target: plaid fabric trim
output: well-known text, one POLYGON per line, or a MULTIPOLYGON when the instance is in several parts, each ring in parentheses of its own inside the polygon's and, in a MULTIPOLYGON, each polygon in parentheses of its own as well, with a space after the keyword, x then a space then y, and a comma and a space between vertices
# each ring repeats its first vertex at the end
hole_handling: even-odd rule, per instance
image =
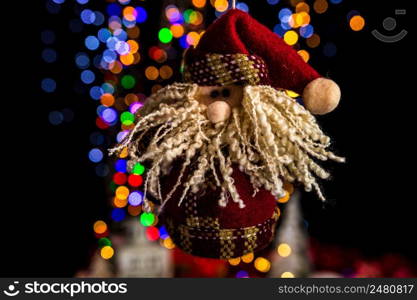
POLYGON ((259 57, 255 55, 235 54, 207 54, 203 59, 197 60, 185 66, 184 75, 184 81, 196 83, 200 85, 204 85, 209 86, 214 85, 218 85, 222 86, 240 82, 252 85, 256 85, 262 83, 267 83, 268 71, 264 61, 259 57))
POLYGON ((276 223, 280 215, 280 211, 278 206, 272 216, 264 222, 250 227, 233 229, 220 229, 218 218, 204 217, 198 217, 194 216, 187 219, 186 224, 175 224, 171 218, 166 220, 166 225, 171 237, 176 245, 186 252, 194 255, 214 258, 227 259, 241 256, 245 254, 259 250, 267 246, 273 237, 276 223))

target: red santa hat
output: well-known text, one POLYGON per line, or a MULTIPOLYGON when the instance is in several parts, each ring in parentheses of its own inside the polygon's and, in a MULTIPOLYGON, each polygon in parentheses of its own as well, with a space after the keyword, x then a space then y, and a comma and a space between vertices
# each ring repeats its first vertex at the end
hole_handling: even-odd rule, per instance
POLYGON ((291 90, 303 95, 304 104, 312 113, 323 114, 333 110, 338 104, 340 97, 340 90, 337 84, 331 80, 321 77, 321 75, 302 59, 294 49, 288 45, 277 35, 243 11, 234 9, 229 11, 208 27, 196 48, 189 48, 185 56, 185 65, 184 78, 186 82, 192 82, 202 85, 226 85, 241 82, 252 85, 269 85, 277 89, 284 89, 291 90))

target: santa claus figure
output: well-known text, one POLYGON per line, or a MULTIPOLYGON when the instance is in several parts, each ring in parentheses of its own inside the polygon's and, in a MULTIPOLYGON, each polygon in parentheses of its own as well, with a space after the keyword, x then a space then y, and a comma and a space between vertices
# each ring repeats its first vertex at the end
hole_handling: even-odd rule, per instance
POLYGON ((114 151, 119 151, 127 147, 130 167, 141 161, 148 167, 144 186, 145 194, 160 201, 160 218, 167 228, 175 244, 183 250, 194 255, 226 259, 240 256, 266 247, 272 239, 279 213, 277 200, 288 193, 288 183, 300 185, 307 191, 315 190, 319 198, 324 199, 316 178, 326 178, 330 175, 317 164, 321 160, 344 160, 328 150, 330 139, 322 132, 312 114, 324 114, 334 109, 339 102, 340 91, 336 83, 321 76, 278 36, 240 10, 231 10, 212 24, 202 37, 197 47, 187 50, 184 60, 184 83, 177 83, 163 88, 151 96, 137 113, 137 124, 127 137, 114 151), (304 107, 286 94, 285 90, 292 90, 302 95, 304 107))

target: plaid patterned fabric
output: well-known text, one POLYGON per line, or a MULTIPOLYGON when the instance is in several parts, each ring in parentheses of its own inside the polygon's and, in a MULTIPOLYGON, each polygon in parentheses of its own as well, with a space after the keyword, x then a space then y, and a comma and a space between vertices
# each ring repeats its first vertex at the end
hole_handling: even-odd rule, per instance
POLYGON ((197 204, 196 198, 186 198, 185 208, 188 216, 184 223, 175 222, 173 218, 169 217, 165 218, 165 224, 170 235, 176 245, 184 251, 192 255, 215 258, 228 259, 241 256, 254 251, 260 250, 268 245, 273 238, 276 224, 281 212, 277 206, 273 215, 262 223, 252 226, 241 228, 222 228, 218 217, 199 216, 194 209, 197 204))
POLYGON ((203 59, 196 60, 185 65, 184 76, 184 81, 196 83, 200 85, 210 86, 214 85, 223 86, 239 82, 240 83, 245 83, 250 85, 265 84, 269 84, 268 75, 268 70, 263 60, 259 57, 255 55, 235 54, 206 54, 203 59))

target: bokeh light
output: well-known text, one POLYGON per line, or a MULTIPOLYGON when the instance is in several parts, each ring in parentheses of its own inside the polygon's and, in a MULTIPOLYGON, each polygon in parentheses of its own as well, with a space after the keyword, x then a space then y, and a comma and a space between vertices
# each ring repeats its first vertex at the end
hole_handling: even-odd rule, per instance
POLYGON ((93 226, 93 229, 96 234, 102 234, 106 232, 107 230, 107 225, 104 221, 100 220, 99 220, 95 222, 93 226))
POLYGON ((337 52, 337 48, 335 44, 331 42, 327 42, 323 47, 323 54, 328 57, 333 57, 335 56, 337 52))
POLYGON ((235 258, 228 259, 229 264, 233 266, 237 266, 241 261, 241 258, 239 257, 235 258))
POLYGON ((116 189, 115 193, 117 198, 122 199, 127 199, 129 194, 129 189, 125 186, 120 186, 116 189))
POLYGON ((282 273, 281 278, 293 278, 295 277, 293 273, 291 272, 287 272, 289 271, 282 273))
POLYGON ((254 257, 254 253, 252 252, 247 254, 246 254, 241 257, 242 261, 245 263, 249 263, 253 261, 254 257))
POLYGON ((295 31, 291 30, 289 31, 287 31, 284 35, 284 40, 287 44, 291 46, 297 43, 298 39, 298 35, 295 31))
POLYGON ((99 46, 99 40, 94 36, 88 36, 85 40, 85 46, 90 50, 96 50, 99 46))
POLYGON ((156 80, 159 76, 159 71, 156 67, 152 66, 148 66, 145 71, 145 75, 148 80, 156 80))
POLYGON ((255 268, 259 271, 265 273, 269 271, 271 266, 271 265, 270 261, 265 258, 261 257, 259 257, 255 259, 254 264, 255 268))
POLYGON ((206 0, 192 0, 192 4, 197 8, 201 8, 205 7, 206 3, 206 0))
POLYGON ((151 241, 155 241, 159 239, 159 229, 154 226, 150 226, 148 227, 147 227, 145 232, 147 239, 151 241))
POLYGON ((128 197, 128 201, 130 205, 135 206, 141 205, 143 202, 143 193, 140 191, 134 191, 136 192, 132 192, 128 197))
MULTIPOLYGON (((119 222, 125 219, 126 215, 126 213, 125 209, 116 207, 116 208, 113 209, 111 213, 111 217, 114 221, 119 222)), ((120 199, 123 200, 127 200, 125 199, 120 199)))
POLYGON ((48 118, 49 122, 53 125, 58 125, 62 123, 64 119, 64 117, 62 113, 58 111, 52 111, 51 113, 50 111, 48 118))
POLYGON ((172 33, 169 28, 161 28, 158 34, 159 40, 163 43, 170 43, 173 37, 172 33))
POLYGON ((50 78, 46 78, 41 81, 41 87, 45 92, 50 93, 54 92, 56 89, 56 83, 54 79, 50 78))
POLYGON ((313 5, 314 11, 319 14, 322 14, 326 12, 328 8, 328 4, 327 0, 315 0, 314 4, 313 5))
POLYGON ((359 31, 363 29, 365 25, 365 19, 361 16, 359 15, 355 15, 350 19, 349 24, 352 30, 355 31, 359 31))
POLYGON ((110 246, 105 246, 100 250, 100 254, 102 258, 107 260, 113 257, 114 253, 114 249, 110 246))
POLYGON ((286 243, 281 243, 277 248, 277 250, 278 254, 282 257, 288 257, 291 253, 292 251, 290 246, 286 243))
POLYGON ((100 162, 103 158, 103 153, 100 149, 96 148, 95 148, 91 150, 90 151, 88 155, 89 158, 92 162, 96 163, 100 162))
POLYGON ((57 54, 55 50, 50 48, 45 48, 42 52, 42 54, 41 55, 43 60, 48 63, 52 63, 56 61, 57 57, 57 54))
POLYGON ((95 74, 90 70, 83 70, 81 74, 81 80, 86 84, 90 84, 94 82, 95 78, 95 74))
POLYGON ((153 213, 143 212, 140 216, 140 221, 143 226, 152 226, 155 220, 155 215, 153 213))

